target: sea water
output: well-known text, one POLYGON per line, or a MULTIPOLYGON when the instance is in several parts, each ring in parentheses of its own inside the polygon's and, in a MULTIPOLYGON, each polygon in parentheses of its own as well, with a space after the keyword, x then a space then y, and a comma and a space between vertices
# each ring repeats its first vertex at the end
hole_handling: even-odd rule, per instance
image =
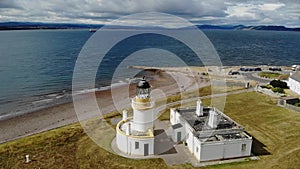
MULTIPOLYGON (((86 30, 23 30, 21 31, 0 31, 0 119, 7 116, 30 111, 46 106, 53 105, 65 102, 71 101, 72 77, 75 64, 79 53, 86 42, 93 34, 86 30)), ((224 66, 261 65, 289 65, 300 64, 300 32, 263 31, 221 30, 203 30, 205 34, 215 47, 219 55, 224 66)), ((172 54, 165 51, 156 50, 151 53, 154 57, 143 57, 143 51, 135 54, 139 56, 130 57, 122 63, 119 70, 114 69, 116 61, 127 51, 134 47, 130 43, 126 43, 126 45, 110 54, 106 57, 101 68, 97 71, 102 73, 100 78, 97 73, 96 80, 95 89, 86 89, 86 91, 93 91, 105 88, 113 83, 127 83, 138 72, 133 70, 127 69, 127 66, 135 65, 156 66, 182 66, 186 65, 195 66, 202 66, 202 62, 196 62, 192 57, 183 64, 180 61, 176 62, 173 58, 171 63, 172 54), (118 74, 114 80, 110 79, 114 74, 118 74)), ((177 50, 181 57, 189 57, 190 53, 175 42, 172 44, 168 44, 170 48, 177 50)), ((147 44, 154 44, 162 39, 160 37, 152 36, 147 44)), ((137 39, 138 41, 134 44, 142 44, 146 39, 137 39)))

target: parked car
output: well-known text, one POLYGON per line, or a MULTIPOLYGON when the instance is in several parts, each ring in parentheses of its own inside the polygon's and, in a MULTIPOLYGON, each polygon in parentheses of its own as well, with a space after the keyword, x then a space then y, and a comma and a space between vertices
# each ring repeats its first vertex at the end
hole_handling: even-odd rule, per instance
POLYGON ((240 71, 262 71, 262 69, 258 67, 256 68, 242 68, 244 67, 240 68, 240 71))
POLYGON ((258 67, 254 69, 256 70, 254 71, 262 71, 262 69, 258 67))
POLYGON ((241 74, 237 71, 229 71, 229 73, 227 74, 232 75, 239 75, 241 74))
POLYGON ((235 71, 231 73, 233 74, 231 75, 239 75, 241 74, 237 71, 235 71))
POLYGON ((270 67, 269 70, 272 71, 281 71, 281 68, 277 67, 270 67))

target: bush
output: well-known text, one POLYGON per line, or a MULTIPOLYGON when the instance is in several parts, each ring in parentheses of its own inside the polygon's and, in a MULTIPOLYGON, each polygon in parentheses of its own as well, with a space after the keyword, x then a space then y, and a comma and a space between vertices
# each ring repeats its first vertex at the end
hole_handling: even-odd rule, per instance
POLYGON ((262 88, 270 89, 274 87, 268 84, 266 85, 259 86, 262 88))
POLYGON ((203 72, 202 75, 204 76, 208 76, 208 73, 203 72))
POLYGON ((273 92, 282 93, 284 94, 285 93, 283 89, 284 88, 276 87, 271 89, 273 92))
POLYGON ((288 89, 287 83, 285 82, 283 82, 279 80, 273 80, 270 82, 270 86, 271 85, 275 88, 279 88, 288 89))
POLYGON ((267 89, 269 88, 265 85, 259 86, 262 88, 267 88, 267 89))
POLYGON ((298 102, 293 105, 299 107, 300 107, 300 102, 298 102))

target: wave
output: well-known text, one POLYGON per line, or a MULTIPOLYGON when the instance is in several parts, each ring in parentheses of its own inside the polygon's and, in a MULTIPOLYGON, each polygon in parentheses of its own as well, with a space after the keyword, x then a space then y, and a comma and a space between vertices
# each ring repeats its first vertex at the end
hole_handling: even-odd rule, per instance
POLYGON ((67 103, 71 103, 72 101, 72 96, 77 95, 82 95, 90 93, 94 93, 96 92, 110 90, 113 88, 122 87, 120 86, 128 85, 132 83, 136 83, 140 78, 127 78, 123 81, 121 80, 108 86, 105 86, 97 88, 87 89, 83 89, 79 91, 73 91, 75 92, 63 90, 59 92, 54 93, 52 92, 44 95, 32 96, 32 98, 30 98, 26 99, 21 102, 15 101, 16 102, 11 101, 7 106, 6 110, 5 108, 1 110, 2 112, 0 115, 0 121, 12 118, 30 113, 51 107, 56 106, 67 103))

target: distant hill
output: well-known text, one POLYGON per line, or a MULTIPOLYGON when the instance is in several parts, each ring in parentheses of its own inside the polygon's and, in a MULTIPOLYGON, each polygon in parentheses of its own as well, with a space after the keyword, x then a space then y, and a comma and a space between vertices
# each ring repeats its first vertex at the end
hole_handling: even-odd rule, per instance
POLYGON ((95 29, 100 28, 104 25, 88 24, 82 24, 64 23, 50 23, 32 22, 2 22, 4 23, 0 23, 0 30, 21 30, 40 29, 95 29))
POLYGON ((266 30, 281 31, 300 31, 300 28, 289 28, 282 26, 249 26, 243 29, 256 30, 266 30))
POLYGON ((198 25, 196 26, 200 29, 219 29, 226 30, 241 29, 245 27, 246 26, 240 25, 235 26, 229 25, 198 25))
POLYGON ((214 29, 231 30, 264 30, 281 31, 300 31, 300 28, 288 28, 284 26, 252 26, 236 25, 237 26, 224 25, 226 26, 210 25, 198 25, 197 27, 200 29, 214 29))
MULTIPOLYGON (((4 23, 0 23, 0 30, 19 30, 40 29, 98 29, 102 27, 104 25, 96 24, 84 24, 62 23, 53 23, 31 22, 2 22, 4 23)), ((289 28, 282 26, 257 26, 231 25, 198 25, 196 26, 200 29, 211 29, 232 30, 262 30, 283 31, 300 31, 300 27, 298 28, 289 28)), ((145 27, 129 26, 106 26, 106 28, 115 29, 145 29, 145 27)), ((152 26, 154 27, 146 27, 146 29, 164 29, 160 27, 152 26)))

